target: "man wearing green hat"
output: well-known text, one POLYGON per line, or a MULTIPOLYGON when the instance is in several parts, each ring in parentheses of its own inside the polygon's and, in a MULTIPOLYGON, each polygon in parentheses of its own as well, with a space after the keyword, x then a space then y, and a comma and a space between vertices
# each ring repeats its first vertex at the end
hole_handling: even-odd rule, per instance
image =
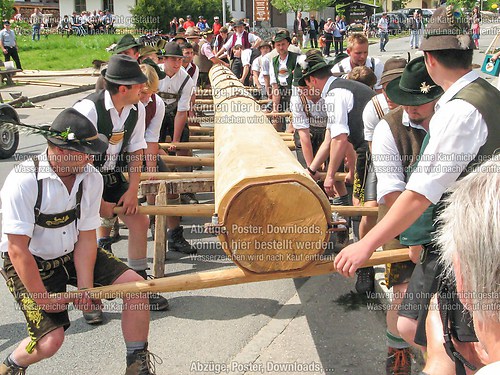
MULTIPOLYGON (((427 233, 426 228, 432 232, 435 228, 435 220, 439 209, 426 211, 431 204, 441 207, 444 192, 461 176, 469 172, 471 166, 478 160, 490 157, 500 146, 498 123, 500 116, 500 92, 478 76, 471 68, 474 44, 465 24, 465 18, 450 5, 435 11, 425 30, 421 48, 424 52, 425 63, 430 76, 445 92, 436 105, 436 111, 429 125, 429 132, 423 143, 419 161, 406 186, 406 190, 400 195, 382 221, 359 242, 344 249, 335 260, 335 266, 342 275, 349 276, 368 259, 375 249, 410 227, 404 235, 409 238, 420 233, 427 233)), ((464 322, 463 310, 454 292, 454 285, 442 285, 438 288, 447 288, 449 293, 439 295, 441 306, 447 305, 449 313, 443 315, 446 349, 454 360, 457 371, 463 371, 464 366, 472 367, 456 350, 450 338, 460 341, 470 341, 475 339, 473 332, 464 322), (453 296, 450 301, 443 300, 442 296, 453 296)), ((437 291, 442 268, 429 266, 440 254, 431 240, 422 249, 423 288, 430 293, 437 291)), ((414 338, 416 344, 426 345, 425 321, 419 315, 416 334, 414 338)), ((426 92, 434 88, 427 82, 422 82, 421 91, 426 92)))
MULTIPOLYGON (((397 198, 404 190, 409 177, 409 169, 416 163, 423 140, 429 129, 429 124, 434 112, 435 103, 443 93, 442 88, 436 85, 427 72, 423 57, 419 57, 410 62, 406 67, 401 75, 388 83, 385 88, 385 92, 389 100, 400 105, 386 114, 374 129, 372 143, 372 150, 374 170, 377 174, 377 201, 380 205, 379 212, 379 219, 381 219, 397 198), (421 90, 423 84, 430 86, 429 90, 421 90)), ((402 320, 398 322, 398 309, 416 264, 411 261, 397 263, 390 263, 386 268, 386 283, 388 288, 392 288, 393 295, 392 306, 387 313, 387 330, 388 352, 386 367, 388 373, 411 374, 411 356, 409 344, 413 344, 413 339, 408 344, 399 333, 398 326, 405 334, 414 327, 413 321, 404 325, 402 320)), ((404 241, 401 236, 399 241, 395 239, 383 246, 384 250, 401 248, 401 245, 410 246, 411 259, 417 262, 420 253, 412 251, 411 247, 419 247, 428 240, 416 239, 412 241, 404 241)), ((421 294, 420 290, 412 289, 407 296, 421 294)), ((419 311, 401 311, 401 315, 415 314, 419 311)), ((417 321, 415 316, 412 320, 417 321)))
MULTIPOLYGON (((272 58, 270 69, 270 82, 272 89, 273 112, 286 112, 289 108, 292 85, 293 77, 293 73, 296 68, 296 65, 298 54, 293 52, 289 52, 288 48, 291 42, 290 36, 287 30, 279 30, 274 39, 274 45, 275 49, 278 53, 278 55, 272 58)), ((278 118, 273 118, 273 124, 278 130, 282 130, 284 123, 280 123, 278 118)))
MULTIPOLYGON (((138 214, 138 202, 137 197, 142 167, 143 151, 147 146, 144 136, 145 132, 145 109, 140 100, 140 93, 147 78, 142 72, 136 60, 129 56, 118 54, 111 57, 108 67, 102 73, 106 86, 106 90, 94 93, 75 104, 74 108, 90 119, 94 126, 109 139, 109 145, 105 153, 94 160, 94 164, 100 171, 103 176, 104 184, 101 207, 101 214, 104 224, 98 231, 100 246, 110 246, 109 239, 110 228, 107 224, 115 219, 114 208, 122 205, 124 212, 118 216, 129 228, 128 249, 128 265, 146 279, 147 261, 147 233, 149 222, 147 215, 138 214), (128 183, 123 174, 125 168, 129 174, 128 183)), ((150 308, 156 310, 168 310, 168 301, 156 293, 150 297, 150 308)), ((102 312, 98 310, 83 315, 89 324, 98 324, 102 322, 102 312)))
MULTIPOLYGON (((106 136, 97 132, 93 124, 83 115, 73 108, 68 108, 60 113, 49 128, 39 130, 47 139, 47 151, 19 165, 9 174, 1 191, 2 209, 2 240, 0 244, 7 284, 25 316, 29 334, 0 365, 0 375, 24 374, 28 366, 49 358, 59 351, 70 323, 68 312, 69 303, 84 311, 90 311, 97 302, 84 293, 77 297, 56 296, 52 293, 65 292, 67 285, 72 285, 81 290, 91 288, 95 285, 108 285, 142 281, 141 277, 122 262, 96 245, 96 229, 99 225, 100 200, 95 198, 102 195, 103 183, 101 175, 92 165, 93 155, 98 156, 105 152, 108 147, 108 140, 106 136)), ((133 296, 124 294, 123 303, 122 329, 127 351, 127 374, 152 374, 148 369, 149 352, 147 346, 150 314, 146 306, 147 298, 139 295, 133 296)))

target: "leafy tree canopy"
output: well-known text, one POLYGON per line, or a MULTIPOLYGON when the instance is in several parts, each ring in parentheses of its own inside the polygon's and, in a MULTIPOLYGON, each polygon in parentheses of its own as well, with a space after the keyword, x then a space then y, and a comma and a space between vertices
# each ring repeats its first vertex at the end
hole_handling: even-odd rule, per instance
POLYGON ((7 20, 11 19, 14 14, 14 8, 13 10, 14 0, 0 0, 0 7, 1 19, 3 20, 7 20))
POLYGON ((299 11, 316 11, 324 9, 326 7, 331 5, 332 0, 270 0, 273 6, 280 11, 285 13, 289 11, 292 11, 296 13, 299 11))

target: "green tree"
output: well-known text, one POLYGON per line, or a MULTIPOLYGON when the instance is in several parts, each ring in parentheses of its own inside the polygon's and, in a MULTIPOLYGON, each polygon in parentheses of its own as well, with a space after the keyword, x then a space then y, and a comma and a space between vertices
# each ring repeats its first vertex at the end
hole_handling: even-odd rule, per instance
MULTIPOLYGON (((210 26, 212 26, 214 16, 222 17, 222 1, 218 0, 190 0, 189 2, 174 0, 138 0, 136 6, 131 8, 131 12, 134 17, 134 27, 138 28, 156 30, 161 30, 165 33, 169 31, 169 24, 173 17, 181 17, 185 19, 188 14, 192 16, 193 21, 197 22, 198 16, 201 15, 206 18, 210 26)), ((227 7, 228 20, 230 17, 230 13, 227 7)))
POLYGON ((271 0, 272 5, 281 12, 285 13, 292 10, 295 14, 300 11, 319 11, 332 4, 332 0, 271 0))
POLYGON ((0 5, 1 19, 3 20, 7 20, 11 19, 14 14, 14 10, 13 6, 14 4, 14 0, 0 0, 0 5))

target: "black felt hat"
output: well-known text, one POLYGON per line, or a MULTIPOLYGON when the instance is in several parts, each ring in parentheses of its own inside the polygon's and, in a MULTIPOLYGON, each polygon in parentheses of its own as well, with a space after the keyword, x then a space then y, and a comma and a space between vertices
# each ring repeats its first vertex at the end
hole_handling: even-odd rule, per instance
POLYGON ((102 134, 98 134, 96 128, 88 118, 73 108, 67 108, 56 117, 51 126, 47 130, 51 133, 45 137, 52 143, 58 147, 88 154, 93 154, 95 155, 104 153, 108 147, 108 140, 106 136, 102 134))
POLYGON ((139 84, 147 82, 147 77, 143 73, 136 60, 129 56, 125 55, 113 55, 110 59, 107 68, 102 71, 101 73, 107 81, 121 85, 128 85, 139 84))
POLYGON ((172 42, 167 43, 165 46, 164 52, 161 56, 168 57, 184 57, 183 55, 181 46, 177 43, 172 41, 172 42))

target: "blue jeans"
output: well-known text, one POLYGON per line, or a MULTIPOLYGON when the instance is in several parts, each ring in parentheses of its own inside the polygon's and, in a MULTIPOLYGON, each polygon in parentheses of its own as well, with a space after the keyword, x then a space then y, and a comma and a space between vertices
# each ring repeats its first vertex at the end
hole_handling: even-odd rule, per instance
POLYGON ((410 35, 410 47, 413 48, 413 47, 418 48, 420 44, 420 31, 418 30, 411 30, 410 35))
POLYGON ((389 36, 388 32, 385 32, 381 31, 380 34, 380 49, 381 51, 385 50, 385 47, 389 40, 389 36))
POLYGON ((33 42, 35 40, 35 36, 37 36, 37 39, 40 40, 40 25, 33 25, 32 30, 32 38, 33 42))

